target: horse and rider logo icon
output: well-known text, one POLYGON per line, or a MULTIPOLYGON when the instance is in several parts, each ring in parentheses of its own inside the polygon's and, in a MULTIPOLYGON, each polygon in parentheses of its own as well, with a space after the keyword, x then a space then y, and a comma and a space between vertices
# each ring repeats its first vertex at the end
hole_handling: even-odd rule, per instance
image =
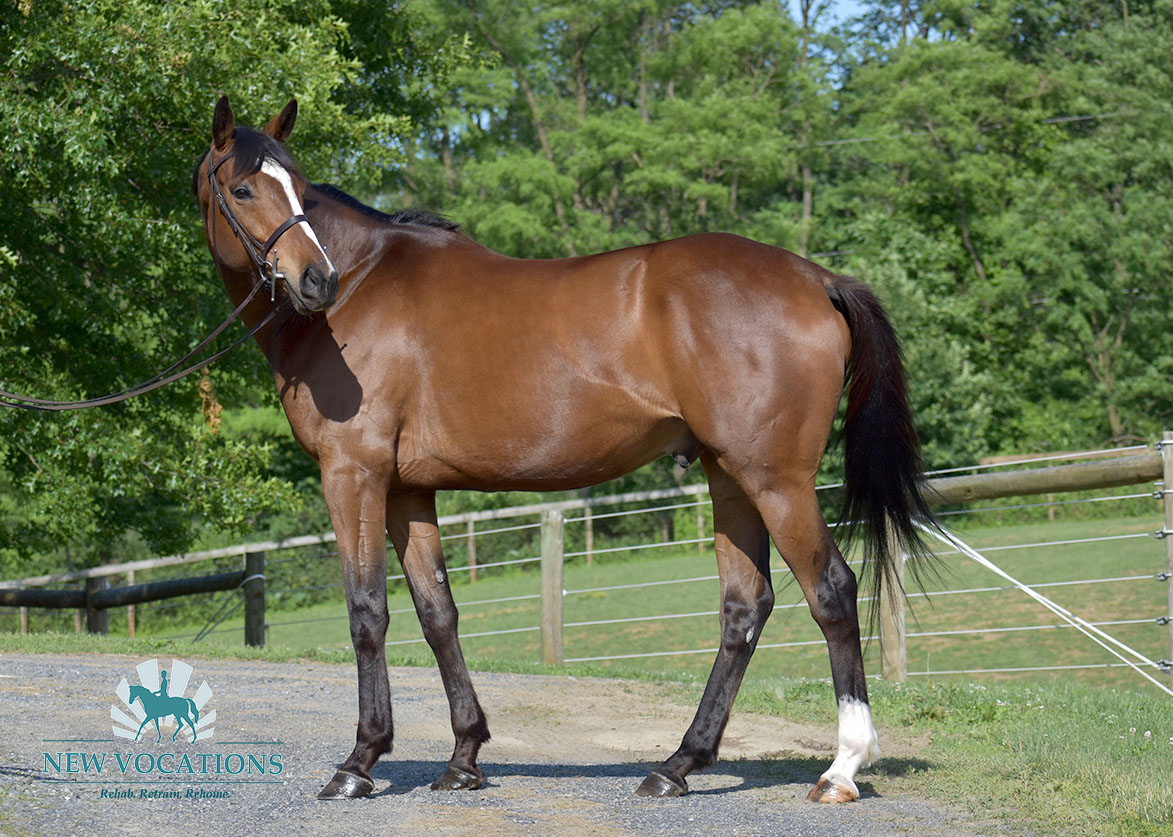
POLYGON ((214 731, 215 710, 204 711, 213 694, 211 689, 204 680, 189 698, 185 694, 191 681, 192 666, 178 659, 172 660, 169 674, 166 668, 160 669, 158 659, 150 659, 136 666, 139 684, 131 686, 126 677, 122 679, 115 691, 123 706, 111 705, 112 731, 115 736, 138 741, 148 724, 153 722, 157 743, 162 743, 163 731, 176 727, 170 736, 173 743, 181 732, 188 742, 211 739, 214 731))

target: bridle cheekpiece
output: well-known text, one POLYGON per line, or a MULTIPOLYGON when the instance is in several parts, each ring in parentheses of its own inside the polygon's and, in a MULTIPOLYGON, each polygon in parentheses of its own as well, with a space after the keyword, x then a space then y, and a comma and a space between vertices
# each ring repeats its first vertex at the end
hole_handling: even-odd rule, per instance
MULTIPOLYGON (((278 256, 274 249, 279 238, 292 227, 302 222, 309 224, 309 219, 303 214, 294 215, 285 220, 263 243, 245 229, 231 209, 216 177, 216 173, 223 164, 233 157, 234 152, 229 152, 214 165, 209 162, 208 178, 211 191, 221 211, 233 232, 241 243, 257 270, 261 283, 269 287, 271 301, 275 300, 277 282, 286 278, 278 269, 278 256), (269 253, 273 252, 273 259, 269 260, 269 253)), ((215 208, 213 208, 212 225, 213 248, 215 248, 215 208)))

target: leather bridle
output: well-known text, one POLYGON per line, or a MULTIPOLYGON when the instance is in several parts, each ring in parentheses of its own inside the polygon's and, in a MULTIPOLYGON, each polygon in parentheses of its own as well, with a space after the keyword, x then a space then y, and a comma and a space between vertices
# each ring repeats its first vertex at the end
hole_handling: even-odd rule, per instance
MULTIPOLYGON (((309 224, 309 219, 303 214, 292 215, 276 228, 266 241, 262 242, 246 230, 229 206, 227 199, 216 177, 217 170, 233 157, 234 152, 229 152, 213 165, 209 159, 208 176, 210 188, 215 201, 228 223, 232 231, 241 243, 258 273, 261 281, 269 286, 271 302, 275 299, 277 282, 285 278, 277 269, 278 260, 274 248, 279 238, 291 228, 302 222, 309 224), (273 251, 273 260, 269 260, 269 253, 273 251)), ((211 207, 212 217, 211 223, 213 250, 216 246, 215 207, 211 207)))

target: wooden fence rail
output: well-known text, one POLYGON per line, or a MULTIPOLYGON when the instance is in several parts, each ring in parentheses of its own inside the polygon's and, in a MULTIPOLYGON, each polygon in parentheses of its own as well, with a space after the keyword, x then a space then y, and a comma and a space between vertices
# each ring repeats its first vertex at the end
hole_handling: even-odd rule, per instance
POLYGON ((248 555, 249 563, 245 570, 193 577, 179 578, 112 588, 107 585, 108 575, 88 578, 85 589, 52 590, 40 588, 0 590, 0 606, 9 607, 70 608, 85 609, 87 618, 87 630, 92 633, 108 634, 107 609, 128 606, 183 596, 244 589, 245 607, 245 644, 259 646, 264 645, 264 592, 263 555, 248 555))
POLYGON ((1161 480, 1164 474, 1162 453, 1147 452, 1141 454, 1067 465, 932 479, 928 481, 928 500, 935 505, 958 504, 981 500, 1108 488, 1161 480))

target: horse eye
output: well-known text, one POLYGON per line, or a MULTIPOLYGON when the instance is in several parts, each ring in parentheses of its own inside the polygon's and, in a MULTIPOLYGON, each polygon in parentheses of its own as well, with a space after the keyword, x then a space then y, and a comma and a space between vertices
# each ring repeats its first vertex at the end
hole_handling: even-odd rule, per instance
POLYGON ((233 190, 233 195, 238 199, 244 200, 250 198, 252 195, 251 191, 245 186, 239 186, 233 190))

